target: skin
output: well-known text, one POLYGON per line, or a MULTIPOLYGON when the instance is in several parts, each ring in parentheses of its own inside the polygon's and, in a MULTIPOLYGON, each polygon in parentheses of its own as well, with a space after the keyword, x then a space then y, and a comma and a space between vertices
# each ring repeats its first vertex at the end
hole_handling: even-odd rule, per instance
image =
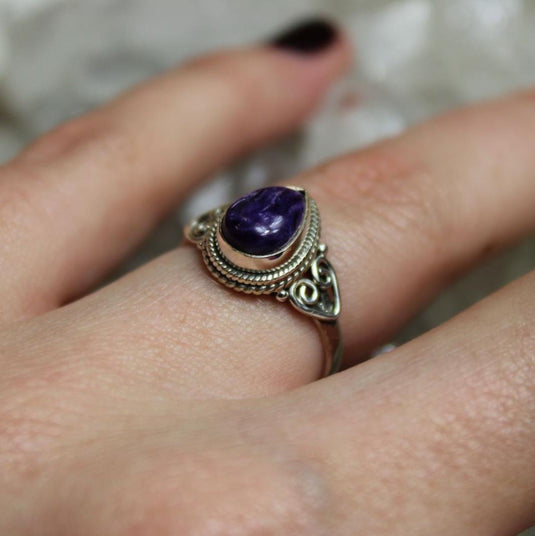
POLYGON ((48 133, 0 170, 0 533, 16 536, 275 535, 513 535, 535 522, 535 304, 535 273, 524 277, 446 324, 384 356, 362 363, 369 350, 382 342, 458 274, 491 253, 533 231, 535 188, 535 98, 530 91, 437 118, 392 139, 293 177, 288 183, 305 187, 321 206, 325 241, 343 289, 347 371, 317 382, 322 353, 312 323, 271 299, 239 296, 215 283, 205 272, 196 249, 184 245, 94 293, 92 289, 199 181, 244 152, 298 127, 350 60, 348 43, 342 36, 327 52, 306 57, 264 47, 224 52, 195 61, 127 93, 105 107, 48 133))

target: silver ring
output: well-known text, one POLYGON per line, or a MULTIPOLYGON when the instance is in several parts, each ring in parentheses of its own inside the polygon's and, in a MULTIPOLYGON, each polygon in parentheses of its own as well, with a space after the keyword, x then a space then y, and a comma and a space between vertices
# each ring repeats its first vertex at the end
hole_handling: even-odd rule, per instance
POLYGON ((339 371, 342 360, 342 341, 338 320, 341 310, 340 292, 335 270, 326 258, 327 246, 320 242, 321 223, 319 211, 315 202, 303 188, 273 186, 253 191, 231 204, 215 208, 192 221, 185 229, 185 237, 201 249, 204 262, 213 277, 225 286, 244 293, 273 295, 281 302, 289 302, 297 311, 312 318, 319 332, 324 354, 323 377, 339 371))

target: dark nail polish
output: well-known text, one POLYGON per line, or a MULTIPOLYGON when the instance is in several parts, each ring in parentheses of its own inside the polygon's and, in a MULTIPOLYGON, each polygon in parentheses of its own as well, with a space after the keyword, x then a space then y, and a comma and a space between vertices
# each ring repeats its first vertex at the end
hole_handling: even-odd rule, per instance
POLYGON ((338 35, 337 28, 331 23, 323 19, 312 19, 299 24, 284 32, 271 41, 272 46, 283 49, 305 54, 314 54, 325 50, 333 44, 338 35))

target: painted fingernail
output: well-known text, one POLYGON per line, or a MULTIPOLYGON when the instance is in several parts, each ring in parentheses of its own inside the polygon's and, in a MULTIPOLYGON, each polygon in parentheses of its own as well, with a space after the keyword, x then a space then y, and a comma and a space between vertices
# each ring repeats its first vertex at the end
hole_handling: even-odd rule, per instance
POLYGON ((314 54, 319 53, 329 48, 335 41, 338 35, 338 31, 335 25, 323 19, 315 18, 306 21, 292 27, 273 39, 270 43, 273 47, 305 54, 314 54))

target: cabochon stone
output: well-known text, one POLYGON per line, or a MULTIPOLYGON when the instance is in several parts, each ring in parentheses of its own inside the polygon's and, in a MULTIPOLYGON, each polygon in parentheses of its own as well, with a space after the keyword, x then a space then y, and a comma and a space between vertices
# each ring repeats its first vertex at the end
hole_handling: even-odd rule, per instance
POLYGON ((288 188, 275 186, 260 189, 252 192, 238 199, 227 210, 222 222, 221 230, 223 238, 234 248, 246 254, 258 256, 268 256, 279 251, 292 240, 302 224, 306 209, 304 193, 288 188))

